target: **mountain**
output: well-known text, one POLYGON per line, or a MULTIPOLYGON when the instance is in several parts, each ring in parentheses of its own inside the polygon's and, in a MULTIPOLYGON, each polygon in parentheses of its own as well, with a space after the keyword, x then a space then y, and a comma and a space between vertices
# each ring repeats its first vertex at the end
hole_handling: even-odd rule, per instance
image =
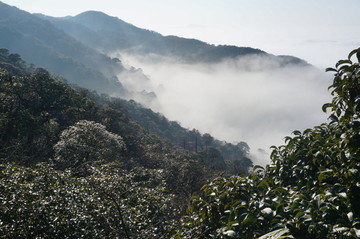
MULTIPOLYGON (((240 160, 229 165, 215 148, 208 146, 202 148, 199 137, 199 152, 193 152, 177 147, 133 121, 126 109, 131 109, 132 101, 125 108, 120 99, 97 94, 80 87, 73 88, 66 84, 55 79, 45 69, 28 66, 18 55, 2 48, 0 54, 0 184, 2 190, 0 210, 1 234, 8 238, 25 237, 30 234, 35 237, 44 238, 57 238, 60 234, 70 238, 84 237, 89 238, 171 238, 175 231, 175 227, 188 206, 189 199, 192 194, 198 192, 203 184, 223 173, 229 174, 247 172, 252 162, 244 157, 245 164, 240 160), (35 218, 32 223, 28 223, 29 218, 35 218)), ((158 120, 156 114, 137 105, 135 110, 148 118, 153 118, 150 123, 156 125, 158 120)))
POLYGON ((123 71, 124 68, 118 59, 113 59, 83 44, 52 24, 52 23, 26 12, 0 2, 0 48, 6 48, 21 55, 24 60, 39 67, 43 67, 48 69, 53 72, 61 75, 71 82, 100 92, 113 93, 120 95, 126 95, 126 91, 120 82, 117 80, 116 75, 123 71))
POLYGON ((132 98, 146 104, 150 101, 156 102, 156 96, 151 92, 146 92, 152 89, 132 89, 124 86, 119 82, 131 81, 145 83, 150 80, 141 70, 134 67, 126 68, 118 58, 109 57, 110 53, 124 52, 131 54, 144 55, 148 54, 169 57, 186 63, 201 62, 217 62, 229 58, 236 58, 249 55, 257 55, 268 58, 274 59, 282 65, 291 64, 307 64, 296 57, 280 56, 274 56, 258 49, 232 46, 215 46, 193 39, 189 39, 173 36, 164 36, 156 32, 139 28, 114 17, 109 16, 101 12, 91 11, 85 12, 73 17, 54 18, 40 14, 32 14, 0 2, 0 48, 5 48, 17 53, 26 61, 38 67, 43 67, 55 73, 63 76, 70 82, 103 93, 120 96, 124 98, 132 98), (118 76, 125 78, 119 80, 118 76))
POLYGON ((126 141, 130 151, 135 155, 142 152, 136 145, 139 139, 145 137, 154 143, 158 142, 162 148, 159 153, 166 151, 168 147, 175 147, 172 151, 183 151, 197 155, 198 159, 217 170, 232 172, 234 165, 241 163, 241 167, 234 173, 245 172, 253 165, 249 159, 249 148, 245 142, 235 145, 217 140, 208 134, 202 134, 195 129, 189 130, 182 127, 176 122, 171 122, 162 115, 144 107, 138 103, 114 97, 110 97, 104 94, 100 95, 77 86, 72 89, 67 85, 54 79, 45 69, 29 67, 25 61, 17 54, 10 53, 7 49, 0 49, 0 77, 4 77, 4 82, 0 81, 0 93, 1 98, 0 111, 9 117, 16 118, 17 122, 8 121, 6 117, 0 118, 1 122, 6 122, 0 128, 1 135, 0 140, 0 158, 2 153, 7 154, 6 147, 1 143, 12 143, 11 137, 18 137, 26 141, 22 145, 30 144, 24 148, 30 148, 32 152, 37 152, 37 160, 48 157, 53 152, 49 149, 35 150, 35 148, 49 146, 50 140, 45 143, 38 144, 41 140, 36 138, 38 133, 40 135, 48 129, 42 124, 48 124, 50 121, 58 125, 53 129, 60 130, 81 119, 101 121, 110 128, 115 127, 108 121, 112 119, 121 125, 121 133, 126 141), (7 84, 7 74, 16 77, 24 77, 17 79, 19 83, 7 84), (13 100, 19 98, 21 106, 13 106, 13 100), (136 135, 138 139, 133 142, 127 141, 136 135), (36 132, 22 134, 32 130, 36 132), (124 130, 130 126, 134 128, 124 130), (27 117, 28 112, 31 116, 27 117))
POLYGON ((290 64, 302 64, 306 65, 307 63, 299 58, 287 56, 274 56, 261 50, 248 47, 241 47, 225 45, 216 46, 194 39, 190 39, 173 36, 164 36, 156 32, 139 28, 115 17, 109 16, 101 12, 93 11, 88 11, 73 17, 56 18, 39 15, 50 21, 59 28, 86 45, 108 54, 120 51, 132 54, 154 54, 174 58, 181 61, 190 63, 197 62, 218 62, 224 59, 241 57, 247 55, 257 55, 266 56, 278 61, 283 65, 290 64))
MULTIPOLYGON (((205 146, 202 152, 192 152, 176 147, 130 120, 128 115, 147 116, 154 123, 164 121, 158 129, 171 129, 166 120, 135 105, 141 112, 128 113, 116 99, 82 89, 76 90, 52 77, 46 70, 28 66, 18 55, 2 48, 0 52, 0 205, 0 234, 4 238, 57 238, 61 235, 66 238, 260 238, 359 238, 360 204, 359 166, 360 150, 359 96, 360 92, 360 48, 351 52, 346 60, 340 60, 335 67, 326 69, 335 73, 333 84, 329 87, 334 97, 331 102, 323 105, 322 110, 330 109, 329 121, 301 132, 295 129, 292 136, 285 136, 285 144, 279 147, 273 146, 272 163, 265 168, 256 166, 250 175, 219 176, 225 163, 218 151, 210 146, 212 139, 210 135, 203 135, 205 146), (357 61, 352 61, 356 53, 357 61)), ((236 169, 244 164, 231 165, 236 169)), ((129 102, 128 109, 135 103, 129 102)))

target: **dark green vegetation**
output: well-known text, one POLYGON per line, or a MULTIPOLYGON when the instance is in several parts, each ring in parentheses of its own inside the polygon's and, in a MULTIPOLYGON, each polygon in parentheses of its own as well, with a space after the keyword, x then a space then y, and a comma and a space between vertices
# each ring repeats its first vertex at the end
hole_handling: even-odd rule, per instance
POLYGON ((229 143, 224 141, 220 141, 214 138, 209 134, 202 134, 196 129, 191 130, 185 129, 178 123, 173 121, 169 121, 162 115, 144 107, 132 100, 128 101, 113 97, 112 102, 120 103, 127 111, 131 119, 138 123, 143 127, 153 133, 169 141, 173 145, 185 149, 185 150, 198 153, 210 161, 205 163, 216 169, 226 169, 230 174, 248 173, 247 169, 250 169, 253 165, 249 158, 250 148, 245 142, 240 142, 236 144, 229 143))
MULTIPOLYGON (((219 176, 203 186, 199 193, 198 188, 218 172, 229 173, 228 166, 221 158, 220 149, 216 149, 216 141, 209 135, 199 135, 195 130, 186 132, 173 122, 140 108, 138 104, 95 94, 83 89, 76 91, 65 84, 55 80, 45 70, 28 68, 18 55, 1 49, 0 97, 0 136, 0 192, 0 235, 4 238, 67 238, 172 238, 286 238, 307 239, 336 238, 360 238, 360 171, 360 120, 360 48, 350 53, 348 60, 339 61, 335 67, 326 70, 335 72, 333 84, 329 87, 333 96, 332 102, 324 105, 323 110, 330 110, 329 121, 304 132, 294 131, 292 136, 285 137, 285 145, 273 148, 271 164, 265 168, 254 166, 254 172, 247 176, 219 176), (175 133, 163 132, 162 136, 170 140, 175 135, 182 135, 185 142, 195 135, 199 138, 196 148, 176 147, 130 120, 129 115, 135 118, 142 116, 153 122, 146 126, 154 132, 173 129, 175 133), (187 201, 192 194, 190 206, 186 214, 187 201)), ((243 147, 246 156, 246 146, 239 143, 238 148, 243 147)))
POLYGON ((1 211, 0 220, 1 221, 0 232, 1 238, 167 238, 174 233, 175 220, 180 212, 172 204, 175 196, 168 193, 161 179, 162 172, 154 169, 135 169, 128 171, 121 170, 115 165, 108 167, 99 167, 93 171, 92 175, 85 178, 72 177, 69 173, 56 171, 46 165, 39 165, 35 168, 29 168, 12 164, 0 164, 1 211))
POLYGON ((323 110, 330 110, 329 122, 325 123, 303 132, 293 131, 293 137, 287 136, 285 140, 286 144, 279 147, 274 147, 271 157, 272 163, 264 169, 260 167, 254 167, 254 173, 246 177, 237 176, 229 177, 219 177, 202 187, 201 194, 192 198, 188 214, 182 220, 182 225, 177 238, 257 238, 261 236, 261 239, 280 238, 312 239, 335 238, 360 238, 360 92, 360 48, 351 52, 347 60, 340 60, 335 67, 326 70, 335 72, 333 84, 329 87, 333 96, 332 102, 324 105, 323 110))
POLYGON ((28 67, 16 52, 24 56, 26 60, 67 76, 70 81, 104 92, 124 89, 113 76, 124 69, 119 61, 108 57, 87 46, 55 27, 58 23, 71 25, 75 22, 96 39, 97 31, 104 35, 102 18, 109 28, 123 26, 126 36, 120 46, 102 42, 98 47, 101 51, 128 50, 144 45, 137 53, 153 53, 176 56, 188 61, 197 61, 189 52, 199 50, 197 54, 207 61, 235 54, 266 54, 254 49, 212 46, 195 40, 167 37, 147 31, 156 40, 148 40, 150 46, 127 35, 139 36, 145 32, 100 13, 88 12, 72 18, 46 20, 0 3, 0 45, 12 50, 0 49, 0 238, 246 238, 286 238, 307 239, 336 238, 360 238, 360 177, 359 173, 360 115, 360 49, 351 52, 347 60, 340 61, 332 71, 336 74, 330 88, 334 97, 332 102, 324 105, 323 110, 330 110, 329 122, 304 131, 294 131, 292 137, 286 137, 285 145, 273 148, 271 164, 265 168, 254 167, 252 173, 246 176, 252 164, 247 157, 249 149, 245 142, 234 145, 218 141, 209 135, 181 128, 176 122, 172 122, 132 101, 126 101, 95 93, 80 87, 70 87, 43 69, 28 67), (161 41, 166 41, 165 48, 159 46, 161 41), (100 48, 105 46, 114 47, 110 49, 100 48))
POLYGON ((7 49, 0 49, 0 174, 0 235, 6 238, 53 238, 58 236, 76 238, 84 237, 97 238, 168 238, 175 233, 180 216, 184 214, 190 196, 199 190, 206 181, 221 173, 227 174, 247 172, 253 163, 246 157, 249 150, 245 142, 237 146, 217 141, 207 134, 203 135, 197 132, 198 146, 194 149, 179 147, 144 128, 139 125, 147 122, 159 132, 168 127, 168 131, 162 137, 190 137, 193 131, 185 130, 178 125, 134 103, 94 93, 79 87, 72 87, 55 79, 45 69, 28 67, 18 54, 11 54, 7 49), (226 144, 233 150, 227 163, 219 150, 226 144), (137 123, 131 119, 132 115, 142 115, 147 121, 137 123), (174 132, 169 125, 176 125, 174 132))

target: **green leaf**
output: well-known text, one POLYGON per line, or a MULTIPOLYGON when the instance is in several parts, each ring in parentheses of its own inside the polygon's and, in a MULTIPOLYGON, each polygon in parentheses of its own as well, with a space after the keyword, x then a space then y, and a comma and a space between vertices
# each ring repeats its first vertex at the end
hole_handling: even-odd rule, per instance
POLYGON ((269 207, 267 207, 263 209, 262 208, 261 213, 267 215, 271 215, 273 212, 273 210, 269 207))
POLYGON ((284 139, 285 143, 289 142, 289 141, 293 138, 289 136, 285 136, 284 139))
POLYGON ((222 233, 228 237, 235 237, 236 236, 236 232, 232 230, 229 230, 225 231, 222 233))
POLYGON ((258 185, 257 187, 260 189, 262 189, 267 190, 270 186, 268 182, 264 180, 262 180, 258 185))
POLYGON ((338 61, 338 63, 336 64, 336 68, 337 67, 344 64, 352 64, 352 61, 350 60, 342 60, 338 61))
POLYGON ((332 176, 333 172, 333 170, 331 169, 326 169, 326 170, 319 172, 318 179, 320 182, 324 181, 326 179, 331 176, 332 176))
MULTIPOLYGON (((352 56, 356 53, 359 53, 360 52, 360 48, 356 49, 355 49, 349 53, 348 58, 350 60, 352 56)), ((360 62, 360 59, 358 59, 359 60, 360 62)))
POLYGON ((326 113, 327 112, 327 108, 332 107, 332 103, 327 103, 322 106, 322 111, 326 113))
POLYGON ((337 70, 333 68, 326 68, 325 71, 327 72, 332 71, 337 72, 337 70))
POLYGON ((268 233, 258 238, 259 239, 274 239, 289 238, 293 238, 293 236, 289 236, 281 237, 284 235, 288 233, 289 233, 289 229, 285 228, 281 228, 283 229, 279 229, 268 233))
POLYGON ((244 224, 251 224, 256 222, 257 218, 254 214, 250 213, 249 214, 248 213, 242 222, 244 224))
POLYGON ((333 114, 329 116, 329 119, 333 122, 338 122, 339 121, 338 117, 333 114))
POLYGON ((259 165, 255 165, 253 168, 253 172, 254 171, 258 170, 256 169, 265 170, 264 167, 263 167, 259 165))
POLYGON ((297 213, 294 218, 297 219, 301 218, 302 216, 306 214, 306 213, 302 211, 298 213, 297 213))

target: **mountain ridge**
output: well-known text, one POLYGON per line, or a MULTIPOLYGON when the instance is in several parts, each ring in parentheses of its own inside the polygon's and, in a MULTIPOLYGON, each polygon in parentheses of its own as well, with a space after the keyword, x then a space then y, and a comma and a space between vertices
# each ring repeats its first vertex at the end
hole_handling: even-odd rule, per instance
POLYGON ((117 17, 113 17, 99 11, 87 11, 72 17, 62 18, 46 17, 57 26, 78 40, 91 47, 98 49, 107 54, 116 51, 124 51, 131 54, 157 54, 165 56, 176 57, 181 61, 190 63, 199 62, 203 62, 207 63, 216 62, 229 58, 233 59, 247 55, 267 55, 286 64, 297 64, 308 65, 308 63, 301 59, 293 56, 276 56, 259 49, 248 47, 242 47, 231 45, 214 45, 192 38, 185 38, 172 35, 165 36, 157 32, 137 27, 117 17), (74 30, 75 26, 70 24, 76 24, 79 31, 74 30), (80 25, 85 28, 80 29, 80 25), (83 36, 81 32, 85 33, 83 36), (89 37, 90 35, 94 38, 89 37))
POLYGON ((28 62, 37 66, 47 68, 53 72, 62 75, 70 81, 77 84, 96 90, 109 93, 113 90, 119 94, 126 94, 126 91, 119 81, 114 79, 114 76, 123 70, 123 66, 109 57, 102 54, 84 45, 79 41, 57 28, 49 21, 42 19, 27 12, 0 2, 0 32, 2 36, 0 39, 0 47, 9 49, 12 52, 17 52, 28 62))
POLYGON ((135 92, 131 89, 122 86, 122 80, 117 77, 126 71, 126 78, 134 75, 135 79, 140 76, 145 80, 149 80, 147 76, 140 71, 134 71, 135 67, 127 69, 118 58, 109 57, 111 52, 124 52, 143 55, 152 54, 173 58, 182 62, 191 64, 196 62, 211 63, 218 62, 225 59, 231 59, 251 55, 265 56, 280 63, 279 66, 290 64, 306 65, 307 63, 300 59, 295 57, 274 56, 258 49, 232 46, 216 46, 194 39, 183 38, 175 36, 165 36, 153 31, 139 28, 120 19, 98 11, 87 11, 74 16, 69 16, 58 18, 48 16, 41 14, 31 14, 27 12, 0 2, 0 32, 2 36, 0 40, 0 47, 6 48, 13 52, 19 53, 26 61, 35 65, 46 68, 55 73, 62 75, 72 83, 103 93, 120 96, 124 98, 133 98, 139 101, 154 100, 154 94, 144 91, 135 92))

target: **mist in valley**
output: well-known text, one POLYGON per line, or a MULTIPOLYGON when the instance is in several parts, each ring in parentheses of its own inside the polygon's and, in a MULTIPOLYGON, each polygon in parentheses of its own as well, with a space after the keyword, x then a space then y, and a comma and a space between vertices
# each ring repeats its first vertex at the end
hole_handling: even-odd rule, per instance
POLYGON ((194 64, 182 63, 171 58, 161 57, 154 55, 136 56, 123 53, 115 55, 135 73, 130 76, 121 74, 119 78, 125 86, 139 92, 143 91, 154 92, 158 99, 152 102, 137 98, 155 111, 159 112, 171 120, 180 122, 182 126, 190 129, 195 128, 204 133, 209 133, 218 139, 230 142, 246 141, 251 149, 252 159, 256 165, 269 163, 270 145, 283 145, 283 138, 295 130, 303 130, 314 126, 326 121, 327 115, 320 110, 323 104, 330 101, 330 94, 327 89, 331 82, 332 75, 312 66, 292 65, 283 66, 280 61, 270 57, 258 56, 247 56, 218 63, 204 63, 194 64), (145 74, 147 78, 142 77, 141 73, 145 74), (138 72, 139 77, 133 77, 138 72))

